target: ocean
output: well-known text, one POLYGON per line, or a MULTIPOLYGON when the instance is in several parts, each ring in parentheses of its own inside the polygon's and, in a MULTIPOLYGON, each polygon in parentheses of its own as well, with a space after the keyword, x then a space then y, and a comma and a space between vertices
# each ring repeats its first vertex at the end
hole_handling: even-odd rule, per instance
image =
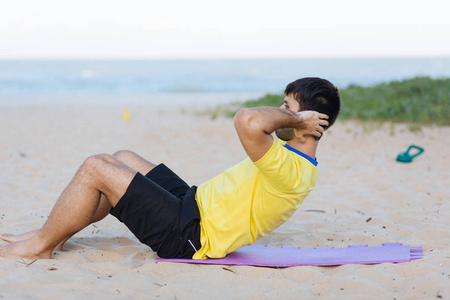
POLYGON ((302 77, 311 76, 326 78, 340 88, 344 88, 350 85, 362 85, 367 86, 382 82, 405 79, 417 76, 450 77, 450 57, 435 58, 355 58, 273 59, 227 59, 193 60, 0 60, 0 103, 51 101, 62 103, 88 101, 107 103, 117 101, 153 102, 170 101, 174 99, 179 103, 213 104, 230 101, 240 101, 261 96, 267 93, 281 93, 288 82, 302 77))

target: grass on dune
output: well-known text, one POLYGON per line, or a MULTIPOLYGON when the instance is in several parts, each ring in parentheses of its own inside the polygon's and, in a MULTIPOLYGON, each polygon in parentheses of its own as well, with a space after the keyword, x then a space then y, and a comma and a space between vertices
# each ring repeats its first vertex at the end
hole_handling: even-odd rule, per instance
MULTIPOLYGON (((421 125, 431 125, 450 126, 450 78, 444 78, 434 79, 427 77, 417 77, 400 81, 393 81, 366 87, 362 86, 353 86, 343 89, 339 89, 341 101, 341 111, 338 119, 343 120, 352 119, 366 121, 384 121, 410 123, 421 125)), ((240 107, 269 106, 279 107, 282 103, 284 96, 283 94, 268 94, 258 99, 247 101, 243 103, 229 105, 218 107, 211 113, 212 117, 216 117, 219 115, 224 115, 232 117, 240 107)))

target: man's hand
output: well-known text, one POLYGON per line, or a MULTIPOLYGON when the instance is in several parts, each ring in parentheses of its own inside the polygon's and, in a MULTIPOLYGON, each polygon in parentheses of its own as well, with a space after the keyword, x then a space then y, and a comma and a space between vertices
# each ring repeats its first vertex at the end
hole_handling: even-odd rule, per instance
POLYGON ((298 116, 301 117, 300 127, 294 128, 295 136, 300 139, 303 143, 305 140, 305 136, 310 135, 317 137, 321 137, 324 131, 325 131, 324 127, 327 127, 329 124, 327 120, 328 118, 327 114, 323 114, 313 111, 302 111, 298 112, 298 116))

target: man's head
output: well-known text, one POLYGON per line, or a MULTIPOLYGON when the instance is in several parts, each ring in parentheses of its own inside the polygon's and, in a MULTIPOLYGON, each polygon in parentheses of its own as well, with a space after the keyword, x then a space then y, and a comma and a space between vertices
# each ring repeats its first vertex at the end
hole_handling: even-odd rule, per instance
POLYGON ((324 79, 313 77, 308 77, 306 78, 299 79, 287 85, 285 90, 285 94, 297 100, 300 106, 300 111, 311 110, 328 115, 329 127, 333 125, 339 113, 340 107, 340 99, 338 89, 330 82, 324 79))
MULTIPOLYGON (((336 121, 340 108, 340 99, 338 90, 332 83, 327 80, 315 77, 305 77, 307 78, 302 78, 288 84, 285 90, 285 94, 286 96, 283 107, 295 111, 301 111, 310 110, 325 114, 329 116, 329 125, 323 129, 328 129, 336 121), (297 102, 296 104, 293 100, 297 102)), ((285 140, 293 139, 294 135, 293 129, 285 128, 280 130, 275 133, 282 135, 278 137, 285 140)))

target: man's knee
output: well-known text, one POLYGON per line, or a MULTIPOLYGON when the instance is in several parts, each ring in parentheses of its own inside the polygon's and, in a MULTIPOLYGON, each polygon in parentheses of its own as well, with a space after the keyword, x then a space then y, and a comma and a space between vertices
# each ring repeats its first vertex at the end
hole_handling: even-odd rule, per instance
POLYGON ((115 162, 116 161, 114 157, 110 155, 104 154, 98 154, 89 157, 84 161, 80 168, 79 172, 80 172, 84 175, 93 175, 98 172, 102 172, 100 171, 105 168, 105 164, 110 164, 115 162))
POLYGON ((115 152, 113 155, 115 158, 124 163, 127 165, 131 164, 139 158, 140 158, 135 152, 128 150, 122 150, 115 152))
POLYGON ((152 169, 156 166, 156 165, 148 161, 140 156, 134 152, 129 150, 122 150, 113 154, 113 155, 116 159, 135 171, 140 173, 142 174, 146 174, 152 169))
POLYGON ((128 157, 133 157, 138 155, 132 151, 128 150, 121 150, 116 152, 112 155, 116 158, 120 160, 130 158, 128 157))

